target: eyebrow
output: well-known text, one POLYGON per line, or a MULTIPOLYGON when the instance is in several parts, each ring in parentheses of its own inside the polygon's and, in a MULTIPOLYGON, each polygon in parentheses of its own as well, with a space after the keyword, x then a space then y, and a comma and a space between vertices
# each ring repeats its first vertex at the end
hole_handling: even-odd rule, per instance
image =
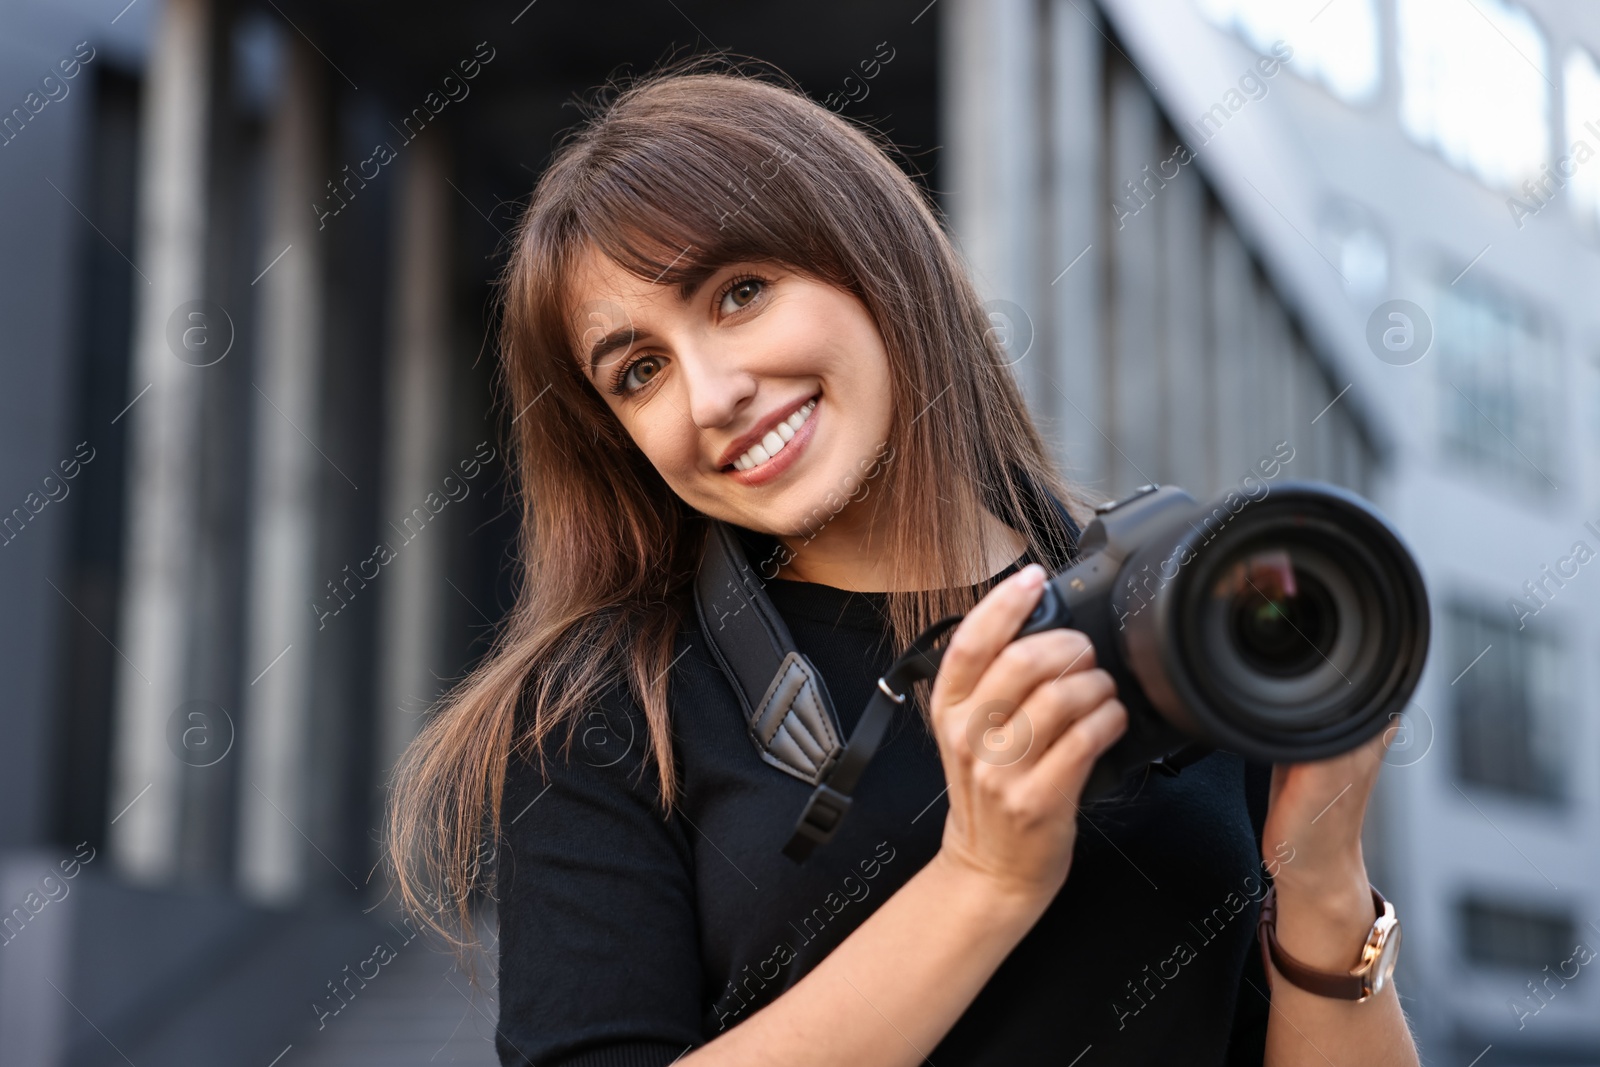
MULTIPOLYGON (((611 332, 599 339, 591 349, 588 359, 588 373, 592 379, 600 360, 618 350, 627 348, 649 336, 630 325, 611 332)), ((679 297, 683 303, 689 303, 710 280, 725 267, 715 267, 707 265, 700 265, 689 269, 677 286, 679 297)))
POLYGON ((617 350, 631 347, 642 335, 631 325, 611 332, 599 339, 591 349, 588 360, 588 374, 593 378, 599 361, 617 350))

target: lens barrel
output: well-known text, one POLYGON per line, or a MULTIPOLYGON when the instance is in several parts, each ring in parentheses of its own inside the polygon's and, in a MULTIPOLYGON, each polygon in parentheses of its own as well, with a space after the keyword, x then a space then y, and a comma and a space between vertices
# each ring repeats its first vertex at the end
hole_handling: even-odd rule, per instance
POLYGON ((1235 492, 1209 504, 1174 510, 1125 559, 1111 593, 1122 661, 1159 715, 1178 730, 1252 759, 1284 762, 1322 759, 1351 749, 1378 733, 1403 711, 1421 675, 1430 634, 1427 594, 1416 563, 1392 527, 1362 499, 1336 486, 1284 482, 1254 501, 1235 492))

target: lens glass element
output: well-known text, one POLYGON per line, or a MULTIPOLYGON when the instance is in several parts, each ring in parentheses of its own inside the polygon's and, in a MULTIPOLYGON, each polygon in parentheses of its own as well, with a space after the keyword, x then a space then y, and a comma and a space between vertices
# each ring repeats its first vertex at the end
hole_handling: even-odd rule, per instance
POLYGON ((1195 587, 1189 623, 1197 657, 1195 679, 1217 707, 1227 707, 1235 724, 1286 738, 1289 732, 1321 730, 1346 717, 1351 700, 1360 701, 1367 686, 1355 683, 1368 676, 1382 650, 1384 627, 1381 591, 1353 549, 1333 539, 1295 528, 1275 527, 1223 544, 1195 587))
POLYGON ((1219 577, 1212 595, 1228 603, 1229 630, 1239 658, 1256 670, 1275 677, 1297 677, 1325 662, 1338 637, 1339 614, 1327 587, 1312 574, 1295 566, 1288 551, 1280 549, 1255 552, 1235 563, 1219 577))

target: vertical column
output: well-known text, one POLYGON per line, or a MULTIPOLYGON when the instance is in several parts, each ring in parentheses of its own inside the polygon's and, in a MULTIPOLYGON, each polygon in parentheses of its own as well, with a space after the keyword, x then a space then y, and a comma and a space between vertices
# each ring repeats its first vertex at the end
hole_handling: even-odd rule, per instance
POLYGON ((391 283, 389 400, 385 418, 385 465, 381 513, 387 521, 386 539, 400 555, 380 590, 377 771, 380 782, 416 732, 423 713, 439 694, 440 602, 446 591, 444 531, 428 528, 435 508, 444 509, 443 480, 449 473, 449 249, 447 163, 441 134, 432 128, 411 144, 394 209, 395 253, 391 283))
POLYGON ((1324 410, 1334 394, 1325 385, 1318 362, 1312 353, 1302 342, 1295 343, 1296 392, 1295 410, 1299 414, 1301 423, 1300 436, 1306 444, 1302 454, 1298 441, 1294 442, 1297 451, 1293 464, 1296 477, 1307 479, 1323 478, 1324 447, 1319 443, 1334 413, 1324 410))
MULTIPOLYGON (((1207 194, 1198 173, 1189 165, 1178 170, 1162 192, 1165 210, 1160 219, 1165 229, 1162 254, 1166 299, 1164 417, 1168 442, 1161 475, 1200 497, 1218 488, 1211 484, 1205 394, 1210 372, 1207 366, 1205 336, 1207 194)), ((1162 161, 1169 159, 1177 138, 1162 142, 1162 161)), ((1174 174, 1175 163, 1157 170, 1174 174)))
POLYGON ((1236 384, 1237 396, 1234 402, 1239 413, 1238 433, 1235 448, 1226 456, 1219 474, 1222 486, 1237 478, 1237 471, 1255 460, 1262 421, 1259 414, 1263 368, 1267 358, 1265 348, 1266 332, 1263 326, 1267 306, 1278 299, 1262 275, 1252 254, 1253 250, 1235 226, 1236 246, 1241 255, 1240 266, 1243 281, 1244 305, 1239 326, 1241 369, 1236 384))
POLYGON ((1209 268, 1212 324, 1210 365, 1213 375, 1209 389, 1209 435, 1213 442, 1211 484, 1222 485, 1238 469, 1239 457, 1248 450, 1242 439, 1251 414, 1240 402, 1248 383, 1247 326, 1254 309, 1249 258, 1230 221, 1218 216, 1210 226, 1209 268))
POLYGON ((302 435, 318 425, 323 342, 324 277, 314 210, 324 169, 320 61, 299 37, 287 37, 283 84, 269 134, 268 230, 261 249, 264 259, 281 256, 262 277, 254 489, 245 668, 248 679, 243 706, 238 867, 242 890, 260 900, 281 901, 298 894, 304 878, 305 847, 298 828, 307 796, 307 722, 313 649, 318 620, 313 610, 320 456, 302 435))
POLYGON ((1108 239, 1114 240, 1103 176, 1105 165, 1103 40, 1091 20, 1099 18, 1095 5, 1079 5, 1073 0, 1053 0, 1049 12, 1048 84, 1051 96, 1049 136, 1051 159, 1048 197, 1053 225, 1041 279, 1045 282, 1051 314, 1050 347, 1043 393, 1059 415, 1056 432, 1063 470, 1069 478, 1105 489, 1110 448, 1098 430, 1105 391, 1103 312, 1108 239))
POLYGON ((1162 284, 1165 255, 1164 222, 1170 210, 1164 181, 1158 173, 1158 162, 1166 157, 1158 137, 1161 125, 1155 103, 1142 79, 1130 65, 1116 64, 1108 88, 1108 137, 1109 185, 1112 194, 1122 201, 1120 227, 1109 234, 1106 318, 1109 336, 1106 405, 1098 424, 1117 444, 1108 461, 1112 493, 1119 498, 1142 484, 1165 480, 1163 397, 1162 353, 1167 295, 1162 284))
POLYGON ((1301 429, 1309 424, 1309 416, 1303 421, 1295 417, 1291 407, 1292 393, 1293 329, 1281 300, 1274 298, 1263 302, 1262 314, 1257 326, 1261 354, 1255 396, 1258 431, 1248 460, 1235 472, 1225 476, 1235 480, 1255 461, 1253 457, 1268 453, 1277 441, 1304 438, 1301 429))
POLYGON ((116 864, 131 878, 156 881, 170 873, 176 852, 180 763, 166 744, 167 719, 183 700, 188 659, 191 569, 199 509, 198 451, 201 386, 199 358, 181 359, 168 340, 174 333, 182 346, 186 331, 213 329, 203 309, 198 320, 179 310, 204 296, 204 237, 211 6, 207 0, 167 0, 150 54, 141 146, 137 240, 145 270, 144 286, 135 284, 136 318, 129 412, 128 550, 120 634, 125 655, 119 667, 109 837, 116 864))
MULTIPOLYGON (((954 0, 941 4, 941 138, 948 151, 950 182, 947 215, 984 298, 1013 302, 1035 321, 1045 317, 1038 265, 1041 237, 1036 217, 1040 207, 1039 168, 1043 151, 1037 41, 1041 28, 1034 0, 954 0)), ((1042 355, 1037 347, 1012 368, 1026 397, 1035 403, 1045 393, 1056 396, 1042 375, 1042 355)))

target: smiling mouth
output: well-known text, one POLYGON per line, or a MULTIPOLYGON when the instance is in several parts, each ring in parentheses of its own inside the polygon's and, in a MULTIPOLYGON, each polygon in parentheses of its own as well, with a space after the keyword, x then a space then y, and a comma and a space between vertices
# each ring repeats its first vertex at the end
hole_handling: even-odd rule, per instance
POLYGON ((813 397, 764 436, 761 441, 752 446, 732 463, 723 469, 729 471, 750 471, 763 465, 783 451, 799 430, 813 415, 819 398, 813 397))

